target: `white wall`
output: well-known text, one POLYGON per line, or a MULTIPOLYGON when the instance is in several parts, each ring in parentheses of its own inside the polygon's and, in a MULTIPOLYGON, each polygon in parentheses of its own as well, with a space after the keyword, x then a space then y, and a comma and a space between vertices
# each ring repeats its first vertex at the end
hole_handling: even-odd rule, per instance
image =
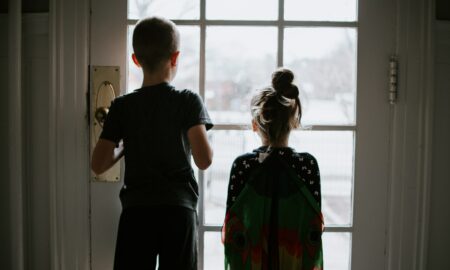
POLYGON ((428 265, 427 269, 447 269, 450 264, 449 248, 450 240, 450 154, 450 21, 437 21, 435 31, 435 78, 433 138, 432 175, 430 206, 429 241, 428 246, 428 265))

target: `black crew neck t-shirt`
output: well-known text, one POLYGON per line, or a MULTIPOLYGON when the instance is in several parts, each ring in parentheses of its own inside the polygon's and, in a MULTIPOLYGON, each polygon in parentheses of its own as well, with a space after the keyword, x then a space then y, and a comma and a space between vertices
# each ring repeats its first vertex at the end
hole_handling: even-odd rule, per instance
POLYGON ((124 144, 125 172, 124 185, 120 193, 123 209, 131 206, 176 205, 196 209, 198 198, 198 186, 191 165, 191 152, 187 132, 191 127, 201 124, 205 125, 208 131, 213 126, 207 111, 199 95, 189 90, 177 90, 167 82, 156 85, 143 87, 131 93, 116 98, 112 103, 100 137, 118 144, 122 139, 124 144))

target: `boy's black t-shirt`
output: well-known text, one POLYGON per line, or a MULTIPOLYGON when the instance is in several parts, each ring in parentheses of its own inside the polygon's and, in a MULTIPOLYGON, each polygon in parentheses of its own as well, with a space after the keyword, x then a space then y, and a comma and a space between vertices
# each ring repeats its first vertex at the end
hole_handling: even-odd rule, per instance
POLYGON ((179 205, 195 210, 197 205, 198 197, 198 186, 192 169, 190 156, 191 152, 186 132, 195 125, 204 124, 208 130, 213 126, 207 111, 199 95, 189 90, 177 90, 167 82, 152 86, 144 87, 117 98, 111 104, 100 138, 109 140, 118 143, 123 139, 125 159, 125 174, 124 185, 120 193, 121 202, 123 207, 150 205, 179 205))

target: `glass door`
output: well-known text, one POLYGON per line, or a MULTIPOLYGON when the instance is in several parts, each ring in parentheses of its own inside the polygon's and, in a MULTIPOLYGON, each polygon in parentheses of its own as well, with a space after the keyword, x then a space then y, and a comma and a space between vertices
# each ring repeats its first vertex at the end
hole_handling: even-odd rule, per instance
MULTIPOLYGON (((367 114, 378 113, 380 117, 385 117, 389 107, 381 106, 374 111, 365 111, 364 104, 384 101, 371 99, 379 96, 370 94, 371 89, 358 74, 370 73, 367 59, 360 60, 361 55, 365 57, 371 49, 363 44, 371 43, 369 39, 360 42, 361 31, 365 31, 366 21, 358 15, 358 6, 365 4, 354 0, 324 0, 318 1, 296 0, 151 0, 128 0, 126 17, 127 35, 116 38, 122 43, 126 37, 127 50, 119 52, 121 61, 126 61, 124 93, 139 88, 142 80, 141 73, 133 63, 130 56, 132 52, 131 39, 134 26, 139 19, 149 16, 163 16, 172 20, 178 25, 181 33, 180 66, 174 84, 177 88, 197 91, 204 100, 216 127, 209 134, 215 153, 213 165, 207 171, 196 171, 201 192, 198 210, 200 222, 199 233, 199 255, 200 269, 223 269, 223 246, 221 242, 220 232, 225 212, 225 204, 229 173, 234 158, 259 146, 259 138, 250 129, 250 98, 257 89, 270 85, 271 74, 277 67, 282 66, 292 69, 295 73, 303 108, 302 127, 291 135, 290 145, 300 152, 309 152, 317 158, 321 172, 322 208, 325 217, 324 258, 326 269, 347 270, 363 263, 363 258, 373 252, 370 247, 359 246, 352 240, 360 236, 385 246, 384 239, 374 239, 363 225, 356 227, 355 218, 366 220, 369 216, 364 197, 365 183, 371 179, 359 179, 357 167, 364 167, 388 154, 380 153, 380 158, 371 156, 364 146, 373 143, 380 148, 387 147, 387 140, 372 140, 371 135, 365 135, 366 125, 360 122, 368 120, 367 114), (359 215, 353 215, 356 210, 361 211, 359 215)), ((125 11, 114 8, 114 2, 119 2, 124 7, 123 1, 115 1, 108 4, 123 19, 125 11)), ((389 34, 378 42, 390 44, 389 34)), ((375 214, 384 215, 382 205, 375 214)), ((388 129, 387 125, 380 130, 387 135, 388 129)), ((383 81, 378 81, 376 87, 382 88, 383 81)), ((101 24, 101 20, 93 20, 93 24, 101 24)), ((382 197, 383 189, 375 190, 382 197)), ((105 193, 100 196, 111 196, 105 193)))

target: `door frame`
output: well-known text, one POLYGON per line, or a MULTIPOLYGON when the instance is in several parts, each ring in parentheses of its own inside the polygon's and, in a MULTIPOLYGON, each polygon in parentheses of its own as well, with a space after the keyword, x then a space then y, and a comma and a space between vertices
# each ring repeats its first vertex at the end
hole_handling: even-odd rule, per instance
POLYGON ((397 105, 391 107, 390 164, 390 182, 388 187, 389 197, 386 233, 388 240, 386 248, 386 269, 404 269, 423 270, 427 269, 428 228, 429 224, 432 153, 434 86, 434 43, 435 1, 419 0, 412 1, 404 0, 397 0, 396 21, 396 53, 399 57, 399 89, 397 105))
MULTIPOLYGON (((397 104, 391 108, 390 155, 390 174, 387 181, 386 226, 383 233, 387 239, 382 260, 386 269, 426 269, 429 203, 432 125, 433 83, 432 69, 433 43, 432 27, 434 22, 434 2, 423 0, 396 0, 396 17, 396 26, 396 44, 395 52, 400 56, 400 71, 399 98, 397 104)), ((50 0, 50 78, 51 86, 47 94, 51 105, 49 119, 50 124, 49 153, 51 208, 50 227, 51 269, 90 269, 89 173, 88 128, 86 115, 87 111, 86 97, 88 84, 88 78, 90 27, 90 0, 50 0)), ((20 203, 23 197, 15 196, 12 200, 12 210, 17 210, 13 203, 20 203)), ((386 76, 388 76, 388 54, 386 60, 386 76)), ((13 249, 13 258, 21 255, 13 249)), ((19 229, 13 228, 13 233, 19 233, 19 229)), ((9 111, 15 115, 17 111, 9 111)), ((387 100, 387 85, 385 91, 387 100)))

